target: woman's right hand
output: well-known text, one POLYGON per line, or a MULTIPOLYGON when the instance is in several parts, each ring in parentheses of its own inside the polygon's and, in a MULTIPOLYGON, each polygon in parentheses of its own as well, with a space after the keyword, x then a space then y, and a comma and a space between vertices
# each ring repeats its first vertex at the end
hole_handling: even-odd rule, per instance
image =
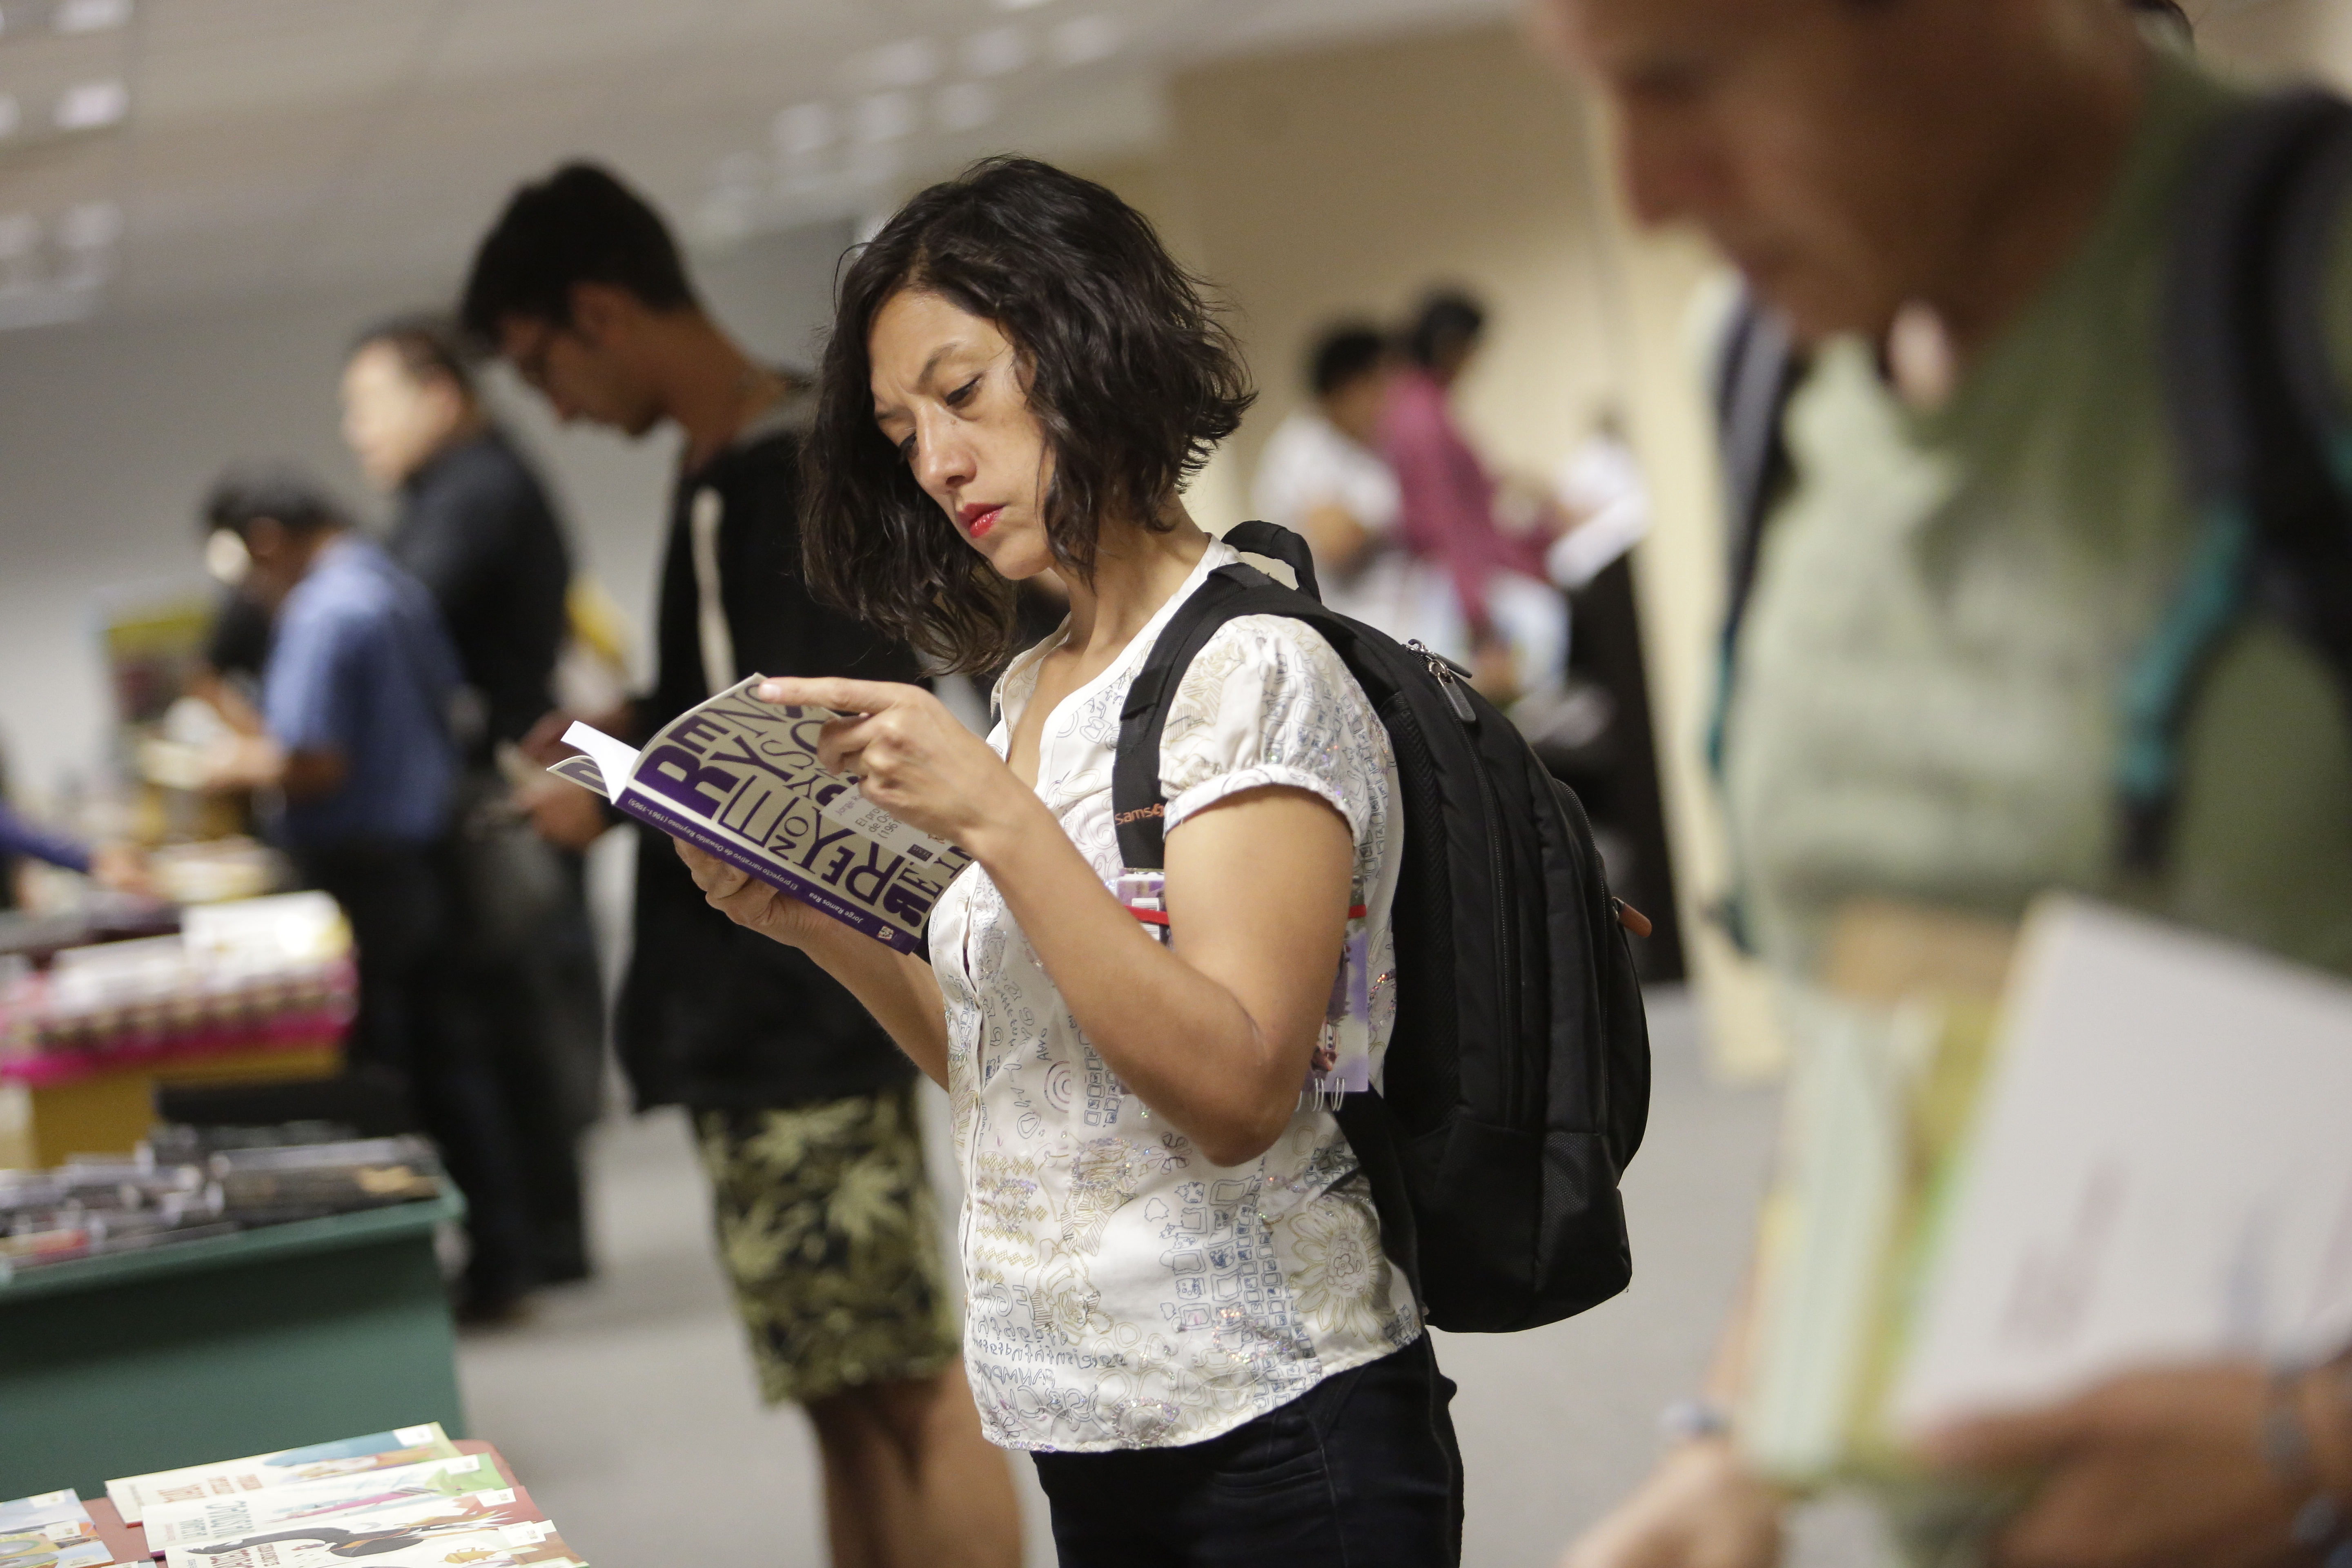
POLYGON ((1774 1568, 1781 1556, 1781 1498, 1750 1470, 1727 1441, 1707 1437, 1680 1444, 1662 1460, 1640 1489, 1577 1540, 1561 1559, 1559 1568, 1774 1568))
POLYGON ((708 902, 735 921, 792 947, 805 948, 831 932, 847 929, 809 904, 684 841, 672 840, 708 902))

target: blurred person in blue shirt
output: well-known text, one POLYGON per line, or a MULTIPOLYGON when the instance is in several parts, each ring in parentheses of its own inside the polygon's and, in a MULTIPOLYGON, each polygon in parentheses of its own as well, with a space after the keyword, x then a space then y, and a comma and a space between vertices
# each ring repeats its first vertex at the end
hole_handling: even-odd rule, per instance
POLYGON ((531 1283, 521 1181, 504 1108, 482 1044, 447 984, 452 904, 445 845, 462 745, 450 717, 462 680, 457 657, 430 592, 356 531, 321 487, 298 469, 272 467, 234 470, 216 484, 202 511, 208 557, 273 624, 259 688, 263 732, 226 742, 209 773, 213 786, 275 790, 284 801, 273 835, 293 858, 306 883, 333 895, 352 925, 360 971, 360 1007, 345 1052, 350 1075, 404 1097, 436 1141, 469 1205, 468 1310, 484 1317, 505 1317, 531 1283))

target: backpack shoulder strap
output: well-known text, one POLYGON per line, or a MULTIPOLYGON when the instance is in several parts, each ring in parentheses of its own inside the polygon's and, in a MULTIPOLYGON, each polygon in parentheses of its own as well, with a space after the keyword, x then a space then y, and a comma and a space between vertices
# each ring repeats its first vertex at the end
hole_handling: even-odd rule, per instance
POLYGON ((1184 673, 1214 634, 1229 621, 1249 615, 1279 614, 1328 631, 1339 628, 1339 618, 1307 595, 1286 587, 1251 565, 1233 564, 1214 570, 1163 627, 1131 685, 1123 707, 1113 773, 1113 811, 1123 867, 1137 870, 1163 868, 1165 797, 1160 786, 1160 756, 1168 711, 1184 673))
POLYGON ((2116 781, 2125 865, 2144 873, 2161 868, 2179 772, 2178 734, 2190 693, 2223 637, 2242 615, 2263 547, 2314 527, 2315 513, 2333 512, 2280 348, 2281 307, 2272 284, 2284 258, 2289 216, 2306 204, 2305 181, 2321 165, 2314 157, 2341 130, 2349 110, 2332 94, 2305 89, 2265 98, 2227 120, 2211 133, 2179 199, 2162 322, 2164 375, 2176 448, 2199 531, 2179 585, 2123 682, 2116 781))
POLYGON ((1254 521, 1238 523, 1224 533, 1222 541, 1241 552, 1246 562, 1279 583, 1286 568, 1297 590, 1319 603, 1320 593, 1310 549, 1303 537, 1292 530, 1265 521, 1254 521))
POLYGON ((2303 433, 2323 455, 2331 478, 2343 496, 2352 499, 2352 405, 2348 407, 2329 319, 2347 214, 2352 211, 2352 106, 2342 105, 2284 198, 2272 277, 2279 321, 2273 339, 2303 433))

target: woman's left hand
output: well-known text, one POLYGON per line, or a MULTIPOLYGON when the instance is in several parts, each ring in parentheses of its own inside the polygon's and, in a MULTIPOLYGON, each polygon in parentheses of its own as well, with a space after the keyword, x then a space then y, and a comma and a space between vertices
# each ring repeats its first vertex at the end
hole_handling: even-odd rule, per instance
POLYGON ((820 740, 820 763, 828 772, 856 776, 864 797, 911 826, 978 854, 971 841, 977 829, 1035 801, 984 742, 973 734, 933 694, 910 685, 824 678, 777 678, 765 680, 753 693, 761 702, 828 708, 845 716, 825 723, 820 740))

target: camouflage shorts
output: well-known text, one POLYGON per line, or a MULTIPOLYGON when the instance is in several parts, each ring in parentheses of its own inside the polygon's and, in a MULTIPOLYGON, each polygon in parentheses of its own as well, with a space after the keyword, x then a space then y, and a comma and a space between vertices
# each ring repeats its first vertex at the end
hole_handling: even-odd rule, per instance
POLYGON ((953 1300, 944 1280, 934 1203, 925 1170, 913 1084, 784 1110, 697 1112, 701 1155, 712 1183, 718 1240, 768 1401, 811 1403, 855 1385, 933 1375, 958 1357, 961 1346, 953 1300))

